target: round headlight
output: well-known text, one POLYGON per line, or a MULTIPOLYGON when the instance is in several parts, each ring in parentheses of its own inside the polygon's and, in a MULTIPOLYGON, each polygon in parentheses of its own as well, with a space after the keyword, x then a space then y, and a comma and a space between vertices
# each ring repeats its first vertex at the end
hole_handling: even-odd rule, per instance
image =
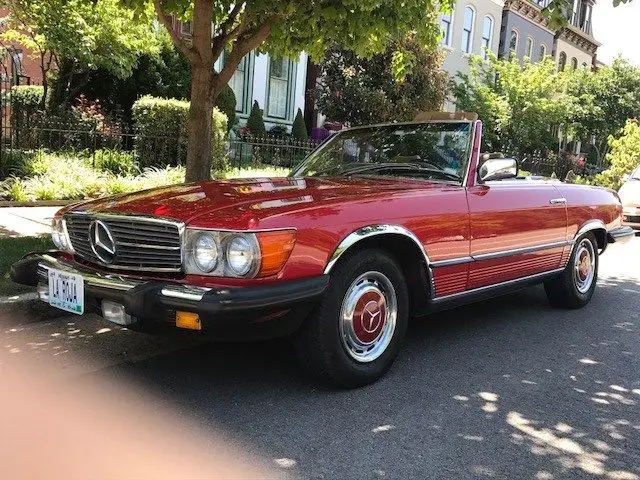
POLYGON ((199 269, 206 273, 208 273, 214 270, 217 264, 218 258, 218 246, 215 239, 210 235, 206 233, 202 233, 196 238, 193 244, 193 258, 195 263, 199 269))
POLYGON ((239 276, 243 276, 249 273, 252 269, 257 252, 251 242, 247 238, 240 236, 235 236, 228 242, 226 259, 229 267, 234 274, 239 276))

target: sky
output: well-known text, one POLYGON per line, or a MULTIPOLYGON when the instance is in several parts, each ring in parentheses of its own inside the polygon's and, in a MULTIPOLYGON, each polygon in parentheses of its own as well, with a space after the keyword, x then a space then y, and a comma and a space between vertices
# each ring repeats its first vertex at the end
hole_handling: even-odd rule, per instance
POLYGON ((608 64, 620 54, 634 64, 640 67, 640 0, 633 0, 626 4, 621 4, 617 7, 613 7, 613 0, 597 0, 592 16, 594 38, 602 44, 597 50, 597 59, 608 64))

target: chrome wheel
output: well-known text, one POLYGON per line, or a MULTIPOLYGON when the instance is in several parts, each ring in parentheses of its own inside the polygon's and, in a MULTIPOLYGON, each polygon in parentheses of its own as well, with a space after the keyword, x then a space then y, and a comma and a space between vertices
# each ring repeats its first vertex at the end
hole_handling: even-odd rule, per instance
POLYGON ((349 355, 355 360, 362 363, 372 362, 381 356, 390 344, 396 325, 398 311, 396 293, 392 283, 384 274, 374 271, 369 271, 359 276, 351 285, 346 293, 342 304, 339 321, 340 334, 343 346, 349 355))
POLYGON ((579 292, 584 294, 591 288, 595 275, 595 266, 596 256, 592 242, 589 239, 585 238, 579 244, 577 248, 574 260, 574 280, 576 288, 579 292))

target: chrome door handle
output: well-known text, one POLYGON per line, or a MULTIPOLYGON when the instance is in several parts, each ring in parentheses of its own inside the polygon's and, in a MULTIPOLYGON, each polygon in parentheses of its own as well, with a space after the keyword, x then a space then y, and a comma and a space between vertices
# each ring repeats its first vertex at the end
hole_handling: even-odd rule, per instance
POLYGON ((550 200, 549 203, 552 204, 566 204, 567 202, 566 198, 562 197, 560 198, 555 198, 550 200))

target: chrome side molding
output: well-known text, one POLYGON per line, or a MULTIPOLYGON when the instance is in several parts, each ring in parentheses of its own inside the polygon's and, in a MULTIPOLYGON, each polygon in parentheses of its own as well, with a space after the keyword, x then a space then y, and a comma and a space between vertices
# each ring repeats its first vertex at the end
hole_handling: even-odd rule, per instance
POLYGON ((362 240, 375 236, 389 234, 403 236, 412 240, 419 249, 428 268, 431 264, 423 245, 413 232, 402 226, 396 225, 376 224, 363 227, 353 232, 342 240, 330 258, 324 270, 324 274, 328 274, 332 269, 343 254, 352 246, 362 240))
POLYGON ((574 244, 574 240, 564 240, 562 241, 548 243, 508 250, 481 254, 456 258, 441 260, 432 262, 431 265, 433 268, 456 265, 461 264, 507 257, 540 251, 574 244))

